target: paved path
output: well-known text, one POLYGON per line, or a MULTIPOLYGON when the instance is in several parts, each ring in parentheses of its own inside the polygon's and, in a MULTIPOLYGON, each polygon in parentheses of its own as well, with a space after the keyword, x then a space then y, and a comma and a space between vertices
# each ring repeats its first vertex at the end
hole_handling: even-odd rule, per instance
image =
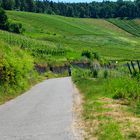
POLYGON ((73 94, 74 90, 72 85, 71 78, 60 78, 56 79, 53 79, 47 80, 39 84, 34 87, 29 91, 13 100, 1 106, 0 107, 0 140, 77 140, 77 139, 73 137, 72 129, 71 128, 73 117, 72 109, 73 103, 73 94))

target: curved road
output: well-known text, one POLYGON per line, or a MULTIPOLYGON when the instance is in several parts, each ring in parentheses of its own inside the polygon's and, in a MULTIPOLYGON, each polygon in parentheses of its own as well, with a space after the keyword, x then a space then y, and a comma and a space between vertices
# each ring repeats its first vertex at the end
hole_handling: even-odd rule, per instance
POLYGON ((72 132, 72 128, 71 128, 73 120, 73 115, 72 111, 73 103, 73 97, 74 89, 72 83, 71 78, 67 77, 68 78, 63 78, 53 79, 47 80, 37 85, 30 90, 24 94, 9 102, 5 104, 0 106, 0 140, 78 140, 74 136, 72 132))

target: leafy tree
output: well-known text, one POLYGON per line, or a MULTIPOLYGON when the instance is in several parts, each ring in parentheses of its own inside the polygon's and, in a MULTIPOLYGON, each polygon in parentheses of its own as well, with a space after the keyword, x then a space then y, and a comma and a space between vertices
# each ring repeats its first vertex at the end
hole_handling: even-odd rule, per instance
POLYGON ((80 7, 80 18, 84 18, 85 16, 85 11, 84 7, 80 7))
POLYGON ((21 0, 20 2, 21 2, 20 6, 20 10, 23 11, 27 11, 27 5, 25 0, 21 0))
POLYGON ((0 9, 0 29, 5 30, 12 32, 17 33, 19 34, 23 32, 22 24, 18 23, 10 23, 8 22, 8 18, 5 12, 1 7, 0 9))
POLYGON ((15 0, 15 7, 16 9, 20 9, 21 5, 21 1, 19 0, 15 0))
POLYGON ((23 32, 22 24, 20 23, 10 23, 9 26, 9 31, 15 33, 19 34, 23 32))
POLYGON ((8 27, 7 28, 8 24, 8 20, 7 16, 5 12, 1 7, 0 10, 0 29, 4 29, 5 31, 8 27))
POLYGON ((15 3, 15 1, 13 0, 2 0, 2 4, 3 8, 7 10, 11 10, 14 9, 15 3))
POLYGON ((27 0, 25 1, 27 6, 27 11, 32 12, 36 9, 35 8, 34 1, 32 0, 27 0))
POLYGON ((73 8, 72 6, 68 6, 67 9, 67 11, 66 16, 71 17, 75 16, 74 15, 73 8))

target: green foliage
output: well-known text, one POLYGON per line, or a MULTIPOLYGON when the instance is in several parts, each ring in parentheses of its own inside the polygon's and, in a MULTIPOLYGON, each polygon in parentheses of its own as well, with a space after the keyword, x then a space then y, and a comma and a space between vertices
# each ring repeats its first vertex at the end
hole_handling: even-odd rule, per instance
POLYGON ((24 11, 32 12, 36 12, 52 14, 54 15, 57 14, 61 15, 66 16, 85 18, 85 17, 89 18, 99 18, 97 17, 104 18, 114 18, 119 17, 122 19, 126 17, 130 18, 130 19, 138 17, 140 17, 140 12, 139 14, 140 8, 140 4, 139 0, 133 1, 121 1, 111 2, 105 1, 98 3, 100 2, 96 2, 86 3, 87 2, 79 3, 67 3, 59 2, 57 3, 52 1, 46 0, 1 0, 0 2, 4 9, 10 10, 13 9, 24 11))
POLYGON ((93 68, 92 73, 93 78, 98 78, 98 70, 94 69, 93 68))
MULTIPOLYGON (((80 59, 83 50, 86 50, 90 52, 96 52, 95 58, 100 60, 104 56, 107 60, 111 59, 114 60, 135 59, 139 58, 140 47, 139 46, 140 42, 139 39, 131 36, 124 31, 103 19, 86 19, 70 18, 66 18, 61 16, 42 14, 36 14, 24 12, 8 11, 7 13, 10 20, 22 24, 25 30, 23 34, 25 35, 19 37, 20 41, 14 37, 16 36, 11 35, 8 38, 8 34, 1 37, 3 39, 5 37, 7 42, 13 43, 18 42, 19 46, 23 46, 28 49, 28 46, 32 46, 34 52, 37 52, 36 49, 40 52, 42 51, 45 52, 45 49, 49 50, 50 49, 57 49, 55 48, 66 50, 66 52, 62 55, 53 56, 56 60, 61 59, 80 59), (21 38, 25 40, 25 36, 27 41, 21 41, 21 38)), ((43 57, 39 58, 46 61, 52 58, 50 53, 50 58, 43 52, 43 57)), ((41 55, 35 54, 37 57, 41 55)), ((93 58, 94 58, 94 54, 91 54, 93 58)))
POLYGON ((23 28, 21 23, 9 23, 9 31, 14 33, 21 34, 23 32, 23 28))
POLYGON ((112 121, 112 122, 107 123, 103 124, 102 123, 100 130, 101 128, 99 136, 99 140, 126 140, 122 137, 124 136, 122 135, 119 127, 117 123, 112 121))
POLYGON ((4 9, 8 10, 12 10, 13 9, 15 4, 15 0, 2 0, 2 5, 4 9))
POLYGON ((8 18, 4 10, 0 7, 0 29, 4 29, 4 30, 8 29, 8 18))
POLYGON ((127 77, 124 77, 120 78, 110 79, 106 86, 107 90, 106 88, 107 92, 108 92, 113 95, 113 98, 118 99, 127 99, 136 100, 140 98, 140 89, 139 85, 140 83, 134 78, 127 77))
POLYGON ((99 54, 95 52, 96 53, 92 53, 94 54, 94 59, 99 60, 100 58, 99 54))
POLYGON ((20 23, 10 23, 8 20, 8 18, 5 12, 1 7, 0 10, 0 29, 9 31, 15 33, 19 34, 23 32, 22 24, 20 23))
MULTIPOLYGON (((18 94, 26 89, 36 80, 35 76, 38 76, 35 74, 34 67, 34 63, 33 59, 27 52, 23 51, 19 48, 15 47, 12 48, 8 45, 2 42, 1 41, 0 50, 0 92, 0 101, 1 103, 1 98, 3 98, 3 93, 5 93, 8 97, 8 95, 11 96, 13 95, 11 94, 15 92, 15 87, 17 92, 15 94, 17 93, 18 94)), ((6 100, 5 98, 4 100, 6 100)))
POLYGON ((91 57, 92 56, 90 51, 87 50, 82 52, 82 56, 84 56, 90 59, 91 57))
POLYGON ((107 79, 108 77, 108 71, 106 70, 104 70, 104 78, 107 79))
POLYGON ((136 36, 140 37, 140 25, 137 19, 130 20, 124 19, 123 20, 117 19, 108 19, 108 21, 112 23, 120 28, 121 28, 131 34, 136 36))

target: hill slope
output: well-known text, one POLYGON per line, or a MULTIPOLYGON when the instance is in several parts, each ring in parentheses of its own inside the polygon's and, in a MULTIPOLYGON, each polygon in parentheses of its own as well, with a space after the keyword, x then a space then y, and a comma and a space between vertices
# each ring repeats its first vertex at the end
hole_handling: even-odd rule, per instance
POLYGON ((112 23, 122 29, 128 32, 129 33, 134 35, 140 37, 140 20, 139 19, 127 20, 123 19, 125 20, 115 19, 109 19, 108 21, 112 23))
POLYGON ((140 43, 139 39, 109 22, 105 20, 101 19, 88 19, 70 18, 59 16, 42 14, 38 14, 25 12, 7 11, 9 18, 13 21, 22 23, 25 30, 24 36, 18 35, 10 34, 6 32, 1 32, 0 30, 1 39, 17 45, 24 46, 31 49, 34 55, 35 55, 39 58, 39 62, 45 60, 45 62, 51 59, 61 61, 67 61, 67 59, 80 59, 82 50, 89 49, 95 52, 98 52, 102 57, 106 57, 108 59, 138 59, 140 51, 140 43), (61 49, 63 53, 58 53, 56 52, 61 49), (8 40, 10 35, 10 41, 8 40), (52 50, 50 51, 50 47, 52 50), (56 51, 54 54, 54 50, 56 51))

